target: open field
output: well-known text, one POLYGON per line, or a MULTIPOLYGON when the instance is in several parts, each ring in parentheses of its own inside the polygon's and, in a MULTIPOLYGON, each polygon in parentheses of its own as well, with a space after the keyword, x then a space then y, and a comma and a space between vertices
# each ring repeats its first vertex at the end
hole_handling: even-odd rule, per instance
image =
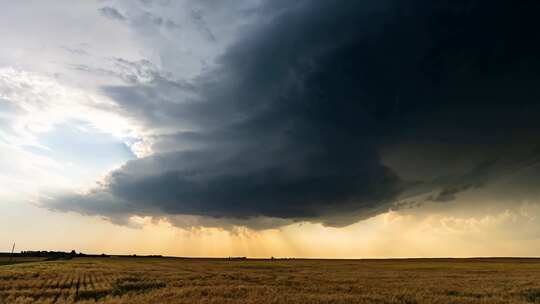
POLYGON ((398 260, 242 260, 154 258, 112 258, 76 258, 72 260, 52 261, 38 261, 0 266, 0 303, 211 303, 540 303, 540 259, 466 259, 398 260))
POLYGON ((44 258, 28 257, 16 257, 12 258, 6 257, 0 257, 0 266, 15 264, 31 262, 35 262, 44 260, 44 258))

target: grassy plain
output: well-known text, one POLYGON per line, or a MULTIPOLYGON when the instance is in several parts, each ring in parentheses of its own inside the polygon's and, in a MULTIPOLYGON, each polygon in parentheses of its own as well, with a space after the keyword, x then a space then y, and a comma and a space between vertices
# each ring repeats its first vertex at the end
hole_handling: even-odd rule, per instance
MULTIPOLYGON (((12 258, 6 257, 0 257, 0 266, 15 264, 31 262, 35 262, 44 260, 44 258, 26 257, 16 257, 12 258)), ((0 274, 1 272, 2 268, 1 270, 0 268, 0 274)))
POLYGON ((422 303, 540 303, 540 259, 464 259, 400 260, 251 260, 148 258, 111 258, 80 258, 58 261, 36 261, 0 266, 0 303, 109 303, 259 303, 422 303))

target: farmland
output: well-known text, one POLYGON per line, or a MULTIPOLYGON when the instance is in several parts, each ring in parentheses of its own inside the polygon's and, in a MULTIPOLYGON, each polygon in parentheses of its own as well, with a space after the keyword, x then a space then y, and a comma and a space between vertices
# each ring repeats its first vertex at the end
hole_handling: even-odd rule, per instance
POLYGON ((3 257, 0 261, 0 303, 215 303, 540 303, 540 259, 463 259, 373 260, 252 260, 106 257, 54 261, 18 260, 16 264, 8 264, 3 257))
POLYGON ((32 262, 36 262, 44 260, 43 258, 29 257, 19 258, 21 257, 17 258, 1 257, 0 255, 0 266, 9 265, 15 264, 32 262))

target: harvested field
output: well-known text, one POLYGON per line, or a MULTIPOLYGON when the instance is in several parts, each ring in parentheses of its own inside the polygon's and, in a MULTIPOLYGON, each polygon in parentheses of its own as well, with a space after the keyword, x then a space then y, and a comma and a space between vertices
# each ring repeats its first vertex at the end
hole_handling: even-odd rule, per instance
POLYGON ((392 260, 265 260, 188 259, 170 258, 112 258, 78 258, 63 261, 36 261, 0 266, 0 303, 331 303, 540 303, 540 259, 458 259, 392 260))

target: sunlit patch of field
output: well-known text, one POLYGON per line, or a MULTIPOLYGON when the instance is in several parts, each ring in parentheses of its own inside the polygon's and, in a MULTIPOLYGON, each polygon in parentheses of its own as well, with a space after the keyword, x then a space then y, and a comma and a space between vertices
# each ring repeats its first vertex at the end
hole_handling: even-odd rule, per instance
POLYGON ((430 303, 540 303, 540 259, 411 260, 240 260, 149 258, 112 258, 77 258, 70 260, 34 262, 0 266, 0 303, 211 303, 430 303))

